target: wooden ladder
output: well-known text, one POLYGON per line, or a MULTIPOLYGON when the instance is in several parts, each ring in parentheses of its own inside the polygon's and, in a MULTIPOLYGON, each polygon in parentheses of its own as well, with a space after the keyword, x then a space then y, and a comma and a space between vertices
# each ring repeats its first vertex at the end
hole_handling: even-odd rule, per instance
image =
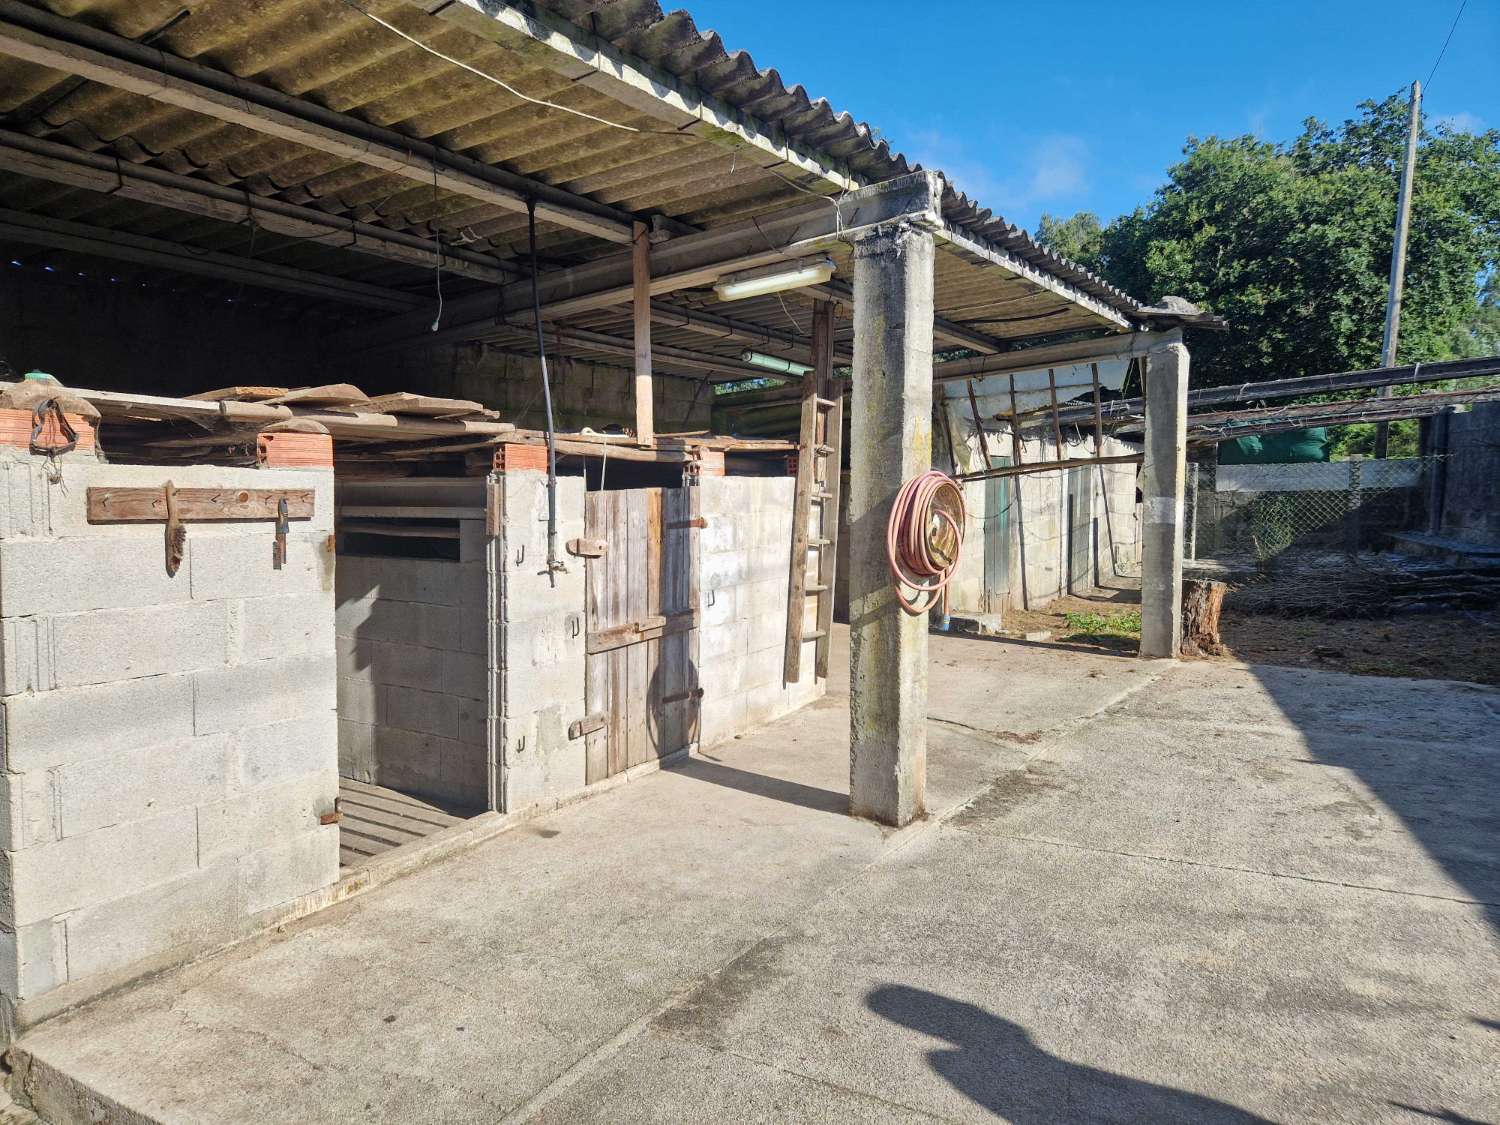
POLYGON ((839 528, 843 427, 843 381, 832 376, 833 303, 815 302, 813 321, 813 367, 803 378, 792 544, 789 574, 784 682, 793 683, 801 678, 802 649, 805 641, 816 640, 815 676, 827 677, 828 671, 839 528), (805 628, 807 598, 816 598, 815 628, 810 632, 805 628), (816 575, 808 582, 809 562, 816 575))

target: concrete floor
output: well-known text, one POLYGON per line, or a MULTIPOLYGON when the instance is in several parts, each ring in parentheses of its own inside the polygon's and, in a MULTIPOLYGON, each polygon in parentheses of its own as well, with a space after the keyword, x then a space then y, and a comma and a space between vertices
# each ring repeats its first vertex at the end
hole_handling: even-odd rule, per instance
POLYGON ((942 816, 895 834, 844 817, 846 708, 839 695, 682 767, 623 786, 228 954, 162 977, 32 1033, 21 1044, 32 1090, 59 1120, 107 1109, 113 1122, 885 1121, 1003 1119, 1016 1122, 1493 1121, 1500 1117, 1500 818, 1500 691, 1462 685, 1211 664, 1144 665, 1131 659, 993 641, 934 638, 930 791, 942 816))

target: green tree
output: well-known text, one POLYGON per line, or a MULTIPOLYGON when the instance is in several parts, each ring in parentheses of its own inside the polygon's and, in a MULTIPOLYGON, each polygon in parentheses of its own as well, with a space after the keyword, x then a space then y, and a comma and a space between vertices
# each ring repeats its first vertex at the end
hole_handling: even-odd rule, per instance
POLYGON ((1044 212, 1040 217, 1037 234, 1037 242, 1067 258, 1080 263, 1097 260, 1100 254, 1104 227, 1095 213, 1084 211, 1064 220, 1044 212))
MULTIPOLYGON (((1136 296, 1150 301, 1174 293, 1228 318, 1229 331, 1193 335, 1193 384, 1206 386, 1363 368, 1379 364, 1406 109, 1405 94, 1361 105, 1357 116, 1334 128, 1312 118, 1291 144, 1269 143, 1252 137, 1188 139, 1183 158, 1149 204, 1115 220, 1093 237, 1090 214, 1044 221, 1041 239, 1136 296)), ((1398 359, 1406 363, 1493 351, 1499 319, 1493 278, 1500 259, 1500 131, 1465 133, 1439 127, 1420 136, 1398 359)))

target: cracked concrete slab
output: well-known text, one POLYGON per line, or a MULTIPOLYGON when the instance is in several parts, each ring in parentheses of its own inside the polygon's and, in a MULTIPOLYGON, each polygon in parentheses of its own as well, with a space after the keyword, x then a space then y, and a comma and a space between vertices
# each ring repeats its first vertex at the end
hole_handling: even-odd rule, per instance
POLYGON ((1500 1036, 1500 949, 1489 887, 1498 849, 1485 819, 1500 793, 1493 723, 1500 691, 1216 665, 1145 665, 1115 657, 934 637, 930 782, 935 819, 898 833, 846 818, 848 716, 842 692, 778 723, 543 819, 267 937, 104 1000, 28 1034, 15 1054, 23 1083, 55 1121, 646 1121, 650 1120, 1379 1121, 1500 1118, 1491 1072, 1500 1036))

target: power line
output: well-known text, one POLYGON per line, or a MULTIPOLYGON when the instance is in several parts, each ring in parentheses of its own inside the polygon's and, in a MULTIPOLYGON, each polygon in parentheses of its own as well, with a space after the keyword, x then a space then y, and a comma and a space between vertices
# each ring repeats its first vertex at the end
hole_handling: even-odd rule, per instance
POLYGON ((1467 4, 1467 0, 1461 0, 1457 13, 1442 47, 1425 83, 1424 88, 1429 87, 1436 72, 1443 58, 1467 4))

